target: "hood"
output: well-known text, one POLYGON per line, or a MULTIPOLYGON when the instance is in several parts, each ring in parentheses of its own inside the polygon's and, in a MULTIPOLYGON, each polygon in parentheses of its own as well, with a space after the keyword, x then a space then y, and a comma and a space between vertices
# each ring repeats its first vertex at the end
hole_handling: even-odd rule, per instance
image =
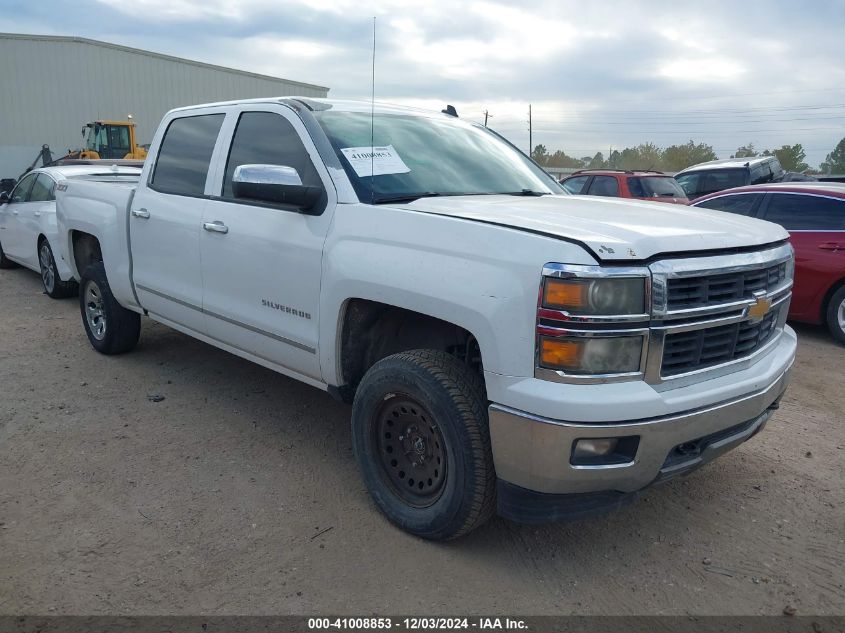
POLYGON ((679 205, 615 198, 604 198, 589 196, 550 195, 538 197, 528 197, 499 195, 423 198, 395 207, 494 224, 558 237, 585 245, 602 261, 643 260, 659 254, 739 248, 767 244, 788 239, 788 233, 779 225, 734 214, 679 205))

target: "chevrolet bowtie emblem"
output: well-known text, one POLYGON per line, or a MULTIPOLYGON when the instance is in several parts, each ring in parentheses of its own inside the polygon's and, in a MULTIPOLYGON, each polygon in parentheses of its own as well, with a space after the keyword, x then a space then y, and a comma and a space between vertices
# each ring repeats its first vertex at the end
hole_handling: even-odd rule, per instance
POLYGON ((764 318, 770 310, 772 306, 772 301, 766 297, 758 296, 755 303, 748 308, 748 317, 753 321, 758 321, 764 318))

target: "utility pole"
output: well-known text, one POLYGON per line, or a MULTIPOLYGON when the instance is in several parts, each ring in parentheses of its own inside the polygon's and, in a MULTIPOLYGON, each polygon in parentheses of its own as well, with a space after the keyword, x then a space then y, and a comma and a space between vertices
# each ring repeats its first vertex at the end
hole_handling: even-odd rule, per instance
POLYGON ((493 116, 491 115, 490 115, 487 109, 485 109, 484 114, 484 126, 487 127, 488 122, 488 118, 490 118, 493 116))
POLYGON ((532 115, 532 107, 529 103, 528 119, 529 127, 529 150, 528 154, 531 158, 533 151, 533 138, 532 115))

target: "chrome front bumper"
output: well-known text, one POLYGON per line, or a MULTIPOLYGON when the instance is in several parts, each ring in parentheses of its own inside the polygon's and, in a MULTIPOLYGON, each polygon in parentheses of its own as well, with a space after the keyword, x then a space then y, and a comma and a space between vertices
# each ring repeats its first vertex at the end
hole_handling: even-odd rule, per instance
POLYGON ((768 387, 742 397, 703 408, 668 416, 627 422, 590 424, 549 419, 496 404, 489 406, 490 432, 496 470, 500 480, 530 491, 555 494, 570 494, 613 491, 625 493, 634 492, 671 475, 687 471, 712 459, 741 443, 756 433, 770 416, 774 405, 785 391, 792 367, 791 362, 768 387), (578 466, 570 464, 573 442, 583 438, 605 438, 638 435, 640 439, 634 461, 623 464, 578 466), (679 445, 700 441, 701 452, 687 457, 675 450, 679 445))

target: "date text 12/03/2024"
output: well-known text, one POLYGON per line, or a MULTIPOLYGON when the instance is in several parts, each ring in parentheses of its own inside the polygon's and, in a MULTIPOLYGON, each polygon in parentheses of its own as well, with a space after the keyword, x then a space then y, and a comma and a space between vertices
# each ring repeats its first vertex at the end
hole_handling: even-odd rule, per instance
POLYGON ((399 619, 387 618, 359 618, 309 618, 307 627, 311 630, 385 630, 394 629, 411 631, 416 630, 525 630, 527 626, 524 620, 519 619, 492 617, 464 618, 426 617, 408 617, 399 619))

